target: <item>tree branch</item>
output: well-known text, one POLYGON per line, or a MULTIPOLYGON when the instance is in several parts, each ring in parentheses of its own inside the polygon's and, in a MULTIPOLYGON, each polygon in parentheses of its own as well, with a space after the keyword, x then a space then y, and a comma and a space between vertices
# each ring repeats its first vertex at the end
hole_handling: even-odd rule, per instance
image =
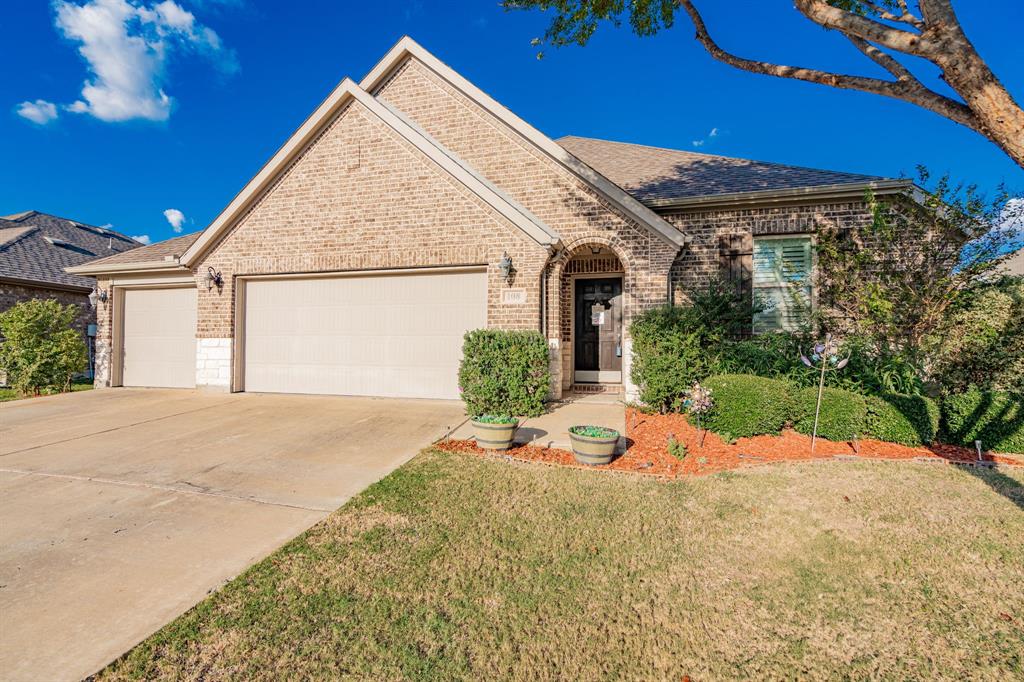
POLYGON ((845 37, 860 51, 867 57, 887 70, 899 80, 909 80, 921 84, 907 68, 892 56, 867 42, 857 37, 844 34, 845 37))
POLYGON ((918 29, 923 29, 925 25, 923 21, 911 13, 910 13, 904 1, 900 3, 901 8, 903 11, 901 15, 896 15, 886 10, 875 3, 868 0, 859 0, 881 18, 889 21, 908 24, 918 29))
POLYGON ((865 40, 899 52, 927 57, 935 51, 935 45, 920 35, 894 28, 860 15, 832 6, 821 0, 795 0, 795 5, 799 11, 812 21, 826 28, 835 29, 848 35, 852 34, 865 40))
POLYGON ((965 105, 926 88, 892 57, 867 43, 864 39, 844 33, 860 50, 862 45, 875 52, 865 54, 895 75, 901 80, 891 81, 853 75, 839 74, 808 68, 782 65, 739 57, 722 49, 711 37, 701 16, 691 0, 679 0, 680 4, 688 13, 696 29, 696 38, 714 58, 736 68, 755 73, 810 82, 838 88, 856 90, 885 96, 909 102, 930 110, 977 131, 979 123, 973 112, 965 105))

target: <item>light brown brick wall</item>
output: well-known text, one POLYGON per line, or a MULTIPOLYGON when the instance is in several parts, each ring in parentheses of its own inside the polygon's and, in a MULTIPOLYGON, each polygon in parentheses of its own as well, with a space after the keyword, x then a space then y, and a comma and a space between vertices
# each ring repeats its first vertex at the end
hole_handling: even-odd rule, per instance
POLYGON ((846 228, 869 223, 871 219, 869 208, 863 201, 766 207, 762 208, 720 209, 667 213, 662 216, 693 239, 692 243, 679 254, 672 267, 673 298, 676 303, 685 300, 685 292, 705 283, 719 272, 718 238, 720 234, 748 232, 755 236, 790 234, 809 234, 826 227, 846 228))
POLYGON ((196 267, 197 278, 204 275, 209 265, 223 274, 225 287, 211 291, 200 285, 198 299, 199 337, 233 337, 233 277, 240 275, 487 264, 489 276, 489 326, 507 328, 539 328, 540 276, 548 253, 356 102, 337 115, 327 128, 196 267), (499 305, 501 289, 506 286, 496 268, 506 250, 512 257, 517 274, 513 286, 526 288, 526 304, 499 305))
MULTIPOLYGON (((612 247, 625 266, 625 316, 627 321, 640 310, 666 302, 668 273, 678 249, 653 233, 649 228, 638 224, 566 169, 414 59, 410 59, 379 87, 374 95, 401 111, 441 143, 544 221, 561 235, 569 253, 591 243, 612 247)), ((556 296, 549 303, 548 337, 558 337, 563 324, 556 296)), ((557 291, 560 279, 557 275, 552 283, 557 291)))

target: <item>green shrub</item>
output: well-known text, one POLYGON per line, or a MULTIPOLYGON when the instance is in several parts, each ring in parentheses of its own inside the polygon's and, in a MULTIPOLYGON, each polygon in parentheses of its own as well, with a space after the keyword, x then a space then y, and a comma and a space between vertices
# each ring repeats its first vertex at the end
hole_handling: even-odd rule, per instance
POLYGON ((706 345, 707 335, 694 308, 665 306, 645 311, 634 320, 630 328, 633 345, 632 379, 639 389, 639 397, 643 403, 662 412, 679 409, 682 396, 694 382, 703 379, 709 371, 711 356, 706 345))
POLYGON ((778 434, 786 423, 793 419, 792 385, 786 381, 748 375, 717 375, 704 380, 703 385, 710 390, 714 405, 703 423, 711 430, 730 440, 764 434, 778 434))
MULTIPOLYGON (((863 396, 842 389, 826 387, 823 393, 817 431, 818 436, 835 441, 847 441, 864 434, 867 411, 867 402, 863 396)), ((793 427, 799 432, 809 435, 813 433, 818 392, 818 387, 806 387, 798 391, 795 396, 797 418, 793 427)))
POLYGON ((799 361, 801 349, 809 347, 812 343, 802 335, 789 332, 771 332, 757 335, 749 339, 724 342, 720 350, 719 363, 720 372, 732 374, 748 374, 773 378, 785 378, 800 384, 806 384, 815 381, 814 374, 799 361))
POLYGON ((1024 453, 1024 394, 1013 394, 1005 392, 988 391, 972 388, 965 392, 948 396, 942 401, 943 423, 943 434, 952 443, 973 447, 975 440, 981 440, 983 448, 1000 452, 1024 453))
POLYGON ((0 314, 0 335, 4 339, 0 347, 0 367, 6 370, 9 384, 21 395, 38 394, 44 391, 59 391, 70 390, 71 377, 87 369, 87 350, 81 334, 72 328, 78 309, 74 304, 65 306, 54 300, 33 299, 21 302, 0 314))
POLYGON ((936 437, 939 425, 940 413, 938 405, 928 397, 899 394, 884 394, 867 398, 867 411, 865 427, 865 435, 879 440, 911 446, 930 444, 936 437))
POLYGON ((459 384, 468 414, 476 416, 484 414, 534 416, 543 413, 545 401, 549 392, 550 377, 548 348, 544 338, 538 331, 515 331, 483 329, 467 332, 464 338, 463 357, 459 372, 459 384))
POLYGON ((964 296, 968 300, 950 315, 934 342, 932 379, 944 393, 961 393, 973 386, 986 390, 1013 390, 1017 387, 1024 387, 1024 277, 1007 277, 1000 280, 980 284, 964 296))

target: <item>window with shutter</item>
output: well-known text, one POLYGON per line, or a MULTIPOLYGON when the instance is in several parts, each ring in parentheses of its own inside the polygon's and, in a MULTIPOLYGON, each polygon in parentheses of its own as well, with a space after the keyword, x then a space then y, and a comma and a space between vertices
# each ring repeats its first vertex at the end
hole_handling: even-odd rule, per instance
POLYGON ((813 247, 811 237, 755 238, 753 246, 753 294, 755 304, 763 309, 753 317, 753 329, 755 333, 797 329, 806 322, 811 310, 813 292, 812 287, 813 247))

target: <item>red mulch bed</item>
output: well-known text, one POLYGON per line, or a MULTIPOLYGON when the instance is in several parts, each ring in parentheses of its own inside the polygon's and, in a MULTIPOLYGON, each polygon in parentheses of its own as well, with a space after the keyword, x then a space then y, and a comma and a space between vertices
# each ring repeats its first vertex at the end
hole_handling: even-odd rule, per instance
MULTIPOLYGON (((957 446, 938 444, 921 447, 911 447, 869 439, 853 442, 834 442, 818 438, 813 456, 810 451, 811 438, 788 429, 778 436, 761 436, 740 439, 731 445, 712 432, 707 432, 701 445, 702 432, 690 425, 684 414, 648 414, 629 407, 626 414, 628 448, 626 452, 607 466, 578 465, 570 451, 556 448, 546 448, 523 445, 500 454, 511 459, 580 468, 643 474, 667 478, 709 474, 743 467, 790 461, 823 460, 842 458, 927 461, 968 464, 978 462, 975 450, 957 446), (670 434, 687 447, 687 455, 681 461, 669 454, 667 445, 670 434)), ((437 443, 438 448, 446 451, 488 454, 471 440, 451 440, 437 443)), ((1004 455, 985 453, 982 461, 1004 465, 1021 465, 1023 460, 1004 455)))

